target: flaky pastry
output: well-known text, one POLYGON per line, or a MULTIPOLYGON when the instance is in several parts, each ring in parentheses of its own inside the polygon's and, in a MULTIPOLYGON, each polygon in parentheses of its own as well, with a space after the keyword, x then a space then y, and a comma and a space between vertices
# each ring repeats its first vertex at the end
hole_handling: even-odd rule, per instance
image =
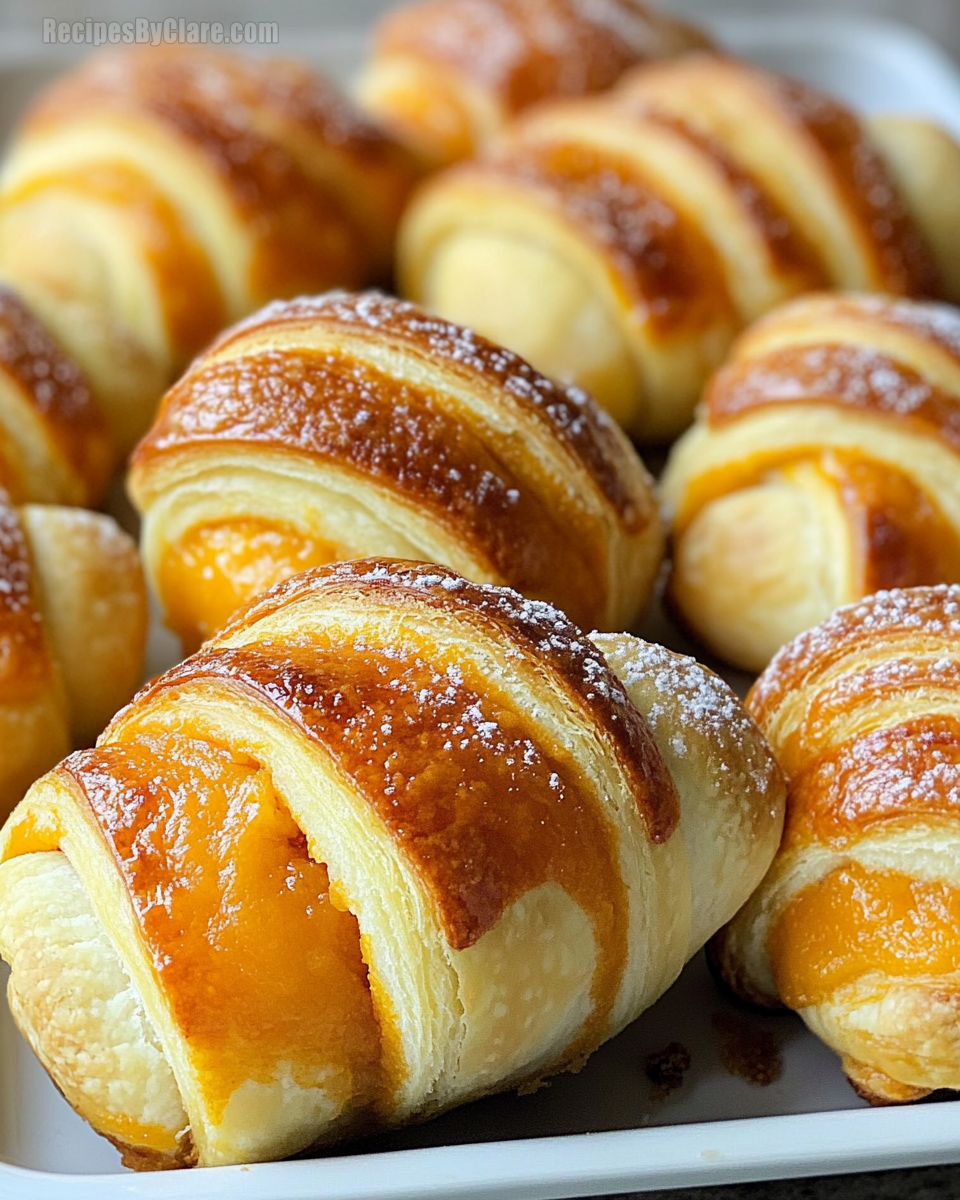
POLYGON ((692 26, 660 13, 638 0, 423 0, 398 7, 383 18, 375 32, 373 57, 361 76, 357 93, 362 104, 431 167, 474 156, 489 148, 516 114, 533 104, 554 97, 594 93, 610 88, 626 70, 644 61, 677 55, 710 44, 707 35, 692 26))
POLYGON ((401 285, 408 296, 515 349, 545 373, 583 385, 630 432, 647 440, 670 440, 688 424, 705 378, 724 358, 739 330, 778 303, 816 288, 864 289, 916 297, 960 296, 960 241, 953 197, 960 194, 960 150, 945 131, 905 118, 867 123, 814 88, 719 55, 697 54, 636 69, 608 96, 545 104, 519 120, 489 159, 455 167, 426 183, 403 219, 399 248, 401 285))
POLYGON ((147 624, 145 588, 134 543, 108 517, 78 509, 33 504, 15 509, 0 490, 0 812, 5 816, 37 777, 56 763, 74 745, 88 745, 140 683, 147 624))
POLYGON ((416 172, 406 152, 367 122, 317 74, 295 61, 259 59, 199 47, 169 46, 120 48, 94 57, 43 92, 12 143, 0 181, 0 273, 85 370, 112 437, 116 457, 126 452, 147 427, 162 391, 217 331, 275 297, 376 281, 389 274, 394 228, 416 172))
POLYGON ((843 1068, 857 1092, 875 1104, 914 1101, 939 1088, 960 1089, 960 703, 960 588, 941 586, 883 592, 840 611, 781 650, 748 696, 747 707, 770 740, 788 779, 787 818, 780 850, 760 888, 711 944, 711 956, 726 980, 744 999, 767 1006, 787 1005, 843 1059, 843 1068))
POLYGON ((69 1101, 137 1167, 237 1163, 278 1157, 372 1128, 424 1118, 466 1100, 572 1068, 661 994, 703 940, 737 909, 769 865, 782 825, 783 783, 769 749, 729 688, 693 661, 625 635, 584 636, 555 608, 427 564, 367 559, 299 574, 265 595, 192 658, 151 684, 115 719, 94 750, 74 754, 34 787, 6 826, 0 847, 0 948, 12 968, 9 997, 18 1024, 69 1101))
POLYGON ((191 650, 222 626, 236 607, 281 579, 315 565, 374 554, 441 562, 477 581, 513 586, 526 595, 555 602, 583 627, 628 628, 648 601, 662 556, 663 534, 648 474, 623 434, 586 394, 548 381, 517 356, 463 329, 380 294, 339 294, 275 304, 222 336, 171 390, 151 431, 135 453, 128 485, 143 518, 142 545, 146 567, 171 625, 191 650))
POLYGON ((709 382, 696 425, 676 444, 661 482, 672 520, 673 564, 668 594, 683 622, 717 655, 747 670, 761 670, 780 646, 825 619, 835 608, 881 589, 960 581, 960 310, 945 306, 872 296, 824 294, 793 301, 755 324, 738 342, 729 361, 709 382))

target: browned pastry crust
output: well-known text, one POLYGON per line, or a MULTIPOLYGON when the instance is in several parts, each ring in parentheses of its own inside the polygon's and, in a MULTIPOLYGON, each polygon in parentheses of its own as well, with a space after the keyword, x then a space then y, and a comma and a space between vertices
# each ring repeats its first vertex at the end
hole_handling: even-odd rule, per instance
POLYGON ((938 587, 885 591, 846 607, 781 650, 748 696, 748 707, 772 744, 790 784, 783 840, 765 881, 732 922, 714 940, 712 954, 728 985, 748 999, 772 1005, 779 1001, 798 1011, 807 1025, 842 1057, 844 1070, 858 1093, 874 1104, 909 1103, 942 1088, 960 1090, 960 806, 957 787, 960 751, 958 634, 960 630, 960 587, 938 587))
POLYGON ((628 441, 587 395, 547 380, 514 354, 411 305, 370 293, 277 303, 222 336, 169 393, 156 423, 133 457, 130 490, 144 517, 144 557, 173 625, 192 646, 215 631, 236 604, 300 568, 337 558, 352 558, 375 551, 446 562, 476 579, 515 587, 526 595, 555 601, 585 627, 628 628, 648 600, 663 551, 660 524, 649 478, 628 441), (214 596, 214 572, 224 591, 214 596))
POLYGON ((360 97, 368 108, 433 166, 472 156, 486 148, 510 118, 535 103, 552 98, 589 94, 609 89, 624 72, 642 62, 676 55, 711 44, 704 32, 633 0, 426 0, 398 7, 381 21, 376 31, 373 58, 360 82, 360 97))
POLYGON ((105 423, 78 364, 65 354, 25 305, 8 288, 0 287, 0 484, 15 501, 90 504, 99 499, 106 484, 112 455, 105 423))
POLYGON ((0 489, 0 812, 6 815, 35 779, 59 760, 73 744, 85 744, 94 739, 118 707, 128 699, 140 681, 147 621, 145 588, 134 544, 109 518, 77 509, 32 505, 16 510, 0 489))
POLYGON ((960 312, 946 306, 858 295, 822 294, 792 302, 755 324, 739 341, 730 360, 709 382, 696 426, 676 445, 662 483, 672 515, 674 547, 671 598, 687 625, 720 656, 748 670, 761 670, 780 646, 842 605, 881 589, 960 581, 960 312))
MULTIPOLYGON (((497 151, 485 160, 460 165, 427 182, 408 211, 400 237, 399 277, 407 295, 512 347, 550 375, 573 380, 590 391, 631 432, 651 441, 672 438, 688 424, 703 384, 743 326, 791 297, 825 286, 934 297, 952 293, 957 272, 952 214, 899 182, 907 171, 903 121, 867 123, 813 87, 719 55, 704 53, 636 69, 606 96, 541 105, 516 123, 497 151), (896 163, 886 162, 886 143, 896 143, 896 163)), ((926 129, 922 153, 938 162, 938 175, 960 187, 960 150, 945 132, 926 129)))
POLYGON ((418 1120, 473 1098, 573 1068, 656 998, 762 874, 780 835, 783 786, 770 752, 728 687, 693 661, 625 635, 582 635, 558 610, 429 564, 365 559, 299 574, 260 598, 196 655, 144 689, 91 750, 73 755, 34 788, 6 828, 0 850, 0 944, 12 970, 9 998, 19 1025, 69 1101, 138 1166, 238 1163, 274 1158, 374 1127, 418 1120))
POLYGON ((406 153, 352 108, 325 80, 295 60, 256 59, 192 46, 127 47, 96 56, 43 92, 14 141, 0 187, 0 273, 27 301, 86 369, 120 452, 144 430, 161 391, 219 329, 273 298, 377 281, 389 276, 395 227, 417 171, 406 153))

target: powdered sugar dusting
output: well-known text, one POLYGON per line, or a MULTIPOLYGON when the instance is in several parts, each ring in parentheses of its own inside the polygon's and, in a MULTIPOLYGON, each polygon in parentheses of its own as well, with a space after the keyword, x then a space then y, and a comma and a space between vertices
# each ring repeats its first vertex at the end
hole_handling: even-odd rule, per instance
POLYGON ((731 688, 719 677, 692 658, 675 653, 660 645, 632 638, 628 650, 622 650, 622 642, 605 643, 603 635, 595 635, 601 646, 611 645, 611 659, 627 688, 639 687, 641 696, 652 689, 656 698, 645 706, 646 721, 662 746, 667 744, 680 759, 688 756, 691 738, 701 742, 705 737, 715 751, 713 766, 716 773, 729 776, 732 784, 736 772, 741 771, 752 789, 763 796, 772 788, 778 777, 776 764, 757 727, 731 688))
POLYGON ((778 348, 756 359, 733 362, 720 370, 709 386, 706 398, 709 420, 714 424, 776 404, 792 403, 837 405, 874 416, 919 422, 960 451, 960 398, 936 387, 911 368, 870 347, 841 344, 818 344, 778 348))
POLYGON ((322 295, 272 303, 226 332, 212 348, 217 352, 242 339, 247 332, 273 324, 300 322, 333 323, 361 336, 385 342, 456 372, 469 386, 498 389, 505 403, 513 403, 538 419, 557 438, 573 451, 626 523, 644 522, 648 516, 646 496, 638 494, 638 481, 643 488, 635 456, 610 417, 582 389, 557 383, 540 374, 520 356, 487 340, 468 329, 429 314, 417 306, 376 292, 350 293, 336 291, 322 295))
POLYGON ((823 674, 848 654, 863 651, 875 655, 885 642, 893 655, 898 641, 921 634, 928 641, 942 640, 945 647, 960 640, 960 584, 881 591, 859 602, 840 608, 825 622, 800 636, 780 650, 754 686, 747 703, 755 714, 771 711, 791 692, 808 684, 813 677, 823 674))
POLYGON ((220 637, 228 640, 236 631, 252 629, 259 620, 305 596, 327 591, 332 595, 343 588, 387 599, 400 610, 411 601, 453 612, 467 622, 482 626, 504 645, 508 657, 532 658, 580 705, 587 710, 615 752, 639 805, 651 840, 664 841, 671 835, 679 817, 679 802, 671 779, 645 722, 594 643, 584 636, 561 611, 546 602, 527 599, 510 589, 472 583, 446 567, 393 560, 365 559, 323 567, 297 575, 273 588, 232 619, 220 637))
POLYGON ((845 297, 835 302, 843 307, 900 327, 935 343, 954 357, 960 359, 960 310, 951 305, 872 295, 845 297))

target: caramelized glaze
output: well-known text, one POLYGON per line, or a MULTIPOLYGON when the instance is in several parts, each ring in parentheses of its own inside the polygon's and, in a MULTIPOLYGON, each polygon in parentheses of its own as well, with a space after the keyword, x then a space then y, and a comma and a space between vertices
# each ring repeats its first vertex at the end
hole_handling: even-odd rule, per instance
MULTIPOLYGON (((234 203, 258 236, 251 272, 253 294, 263 299, 363 280, 366 230, 359 227, 348 195, 339 196, 315 166, 300 157, 299 142, 304 136, 319 139, 332 153, 353 161, 358 171, 385 168, 410 171, 400 151, 371 125, 356 116, 329 86, 302 65, 288 60, 257 61, 205 49, 164 46, 111 52, 96 59, 49 90, 29 116, 28 130, 92 112, 147 114, 195 147, 227 183, 234 203)), ((398 190, 387 169, 382 181, 384 191, 398 190)))
MULTIPOLYGON (((782 846, 784 850, 814 843, 842 849, 851 845, 880 825, 908 827, 926 819, 951 821, 960 817, 960 717, 937 714, 927 714, 841 742, 825 751, 794 779, 782 846)), ((858 701, 866 707, 874 696, 878 699, 904 694, 898 683, 899 672, 887 672, 885 689, 864 694, 856 688, 858 701)), ((955 688, 960 677, 960 665, 953 663, 952 683, 955 688)), ((920 683, 917 690, 928 690, 920 683)))
POLYGON ((829 1001, 838 990, 874 973, 889 980, 953 975, 960 971, 960 890, 941 883, 922 882, 898 872, 869 870, 852 861, 800 891, 779 915, 768 938, 768 949, 778 992, 788 1008, 799 1009, 829 1001))
POLYGON ((190 737, 187 725, 182 734, 140 739, 135 745, 108 745, 71 756, 62 767, 81 787, 124 880, 137 924, 168 1007, 189 1048, 190 1060, 214 1123, 219 1122, 231 1097, 247 1080, 272 1084, 288 1069, 299 1087, 323 1086, 338 1101, 369 1102, 377 1079, 379 1035, 371 1003, 356 920, 330 903, 326 866, 309 858, 305 838, 274 791, 269 773, 252 760, 206 740, 190 737))
MULTIPOLYGON (((510 654, 529 661, 566 694, 566 702, 582 710, 600 738, 614 751, 651 842, 666 842, 679 825, 680 802, 670 774, 645 721, 595 645, 579 631, 563 613, 549 604, 526 600, 516 592, 475 584, 444 566, 383 559, 370 559, 334 564, 292 577, 236 615, 223 636, 250 629, 282 607, 308 597, 336 605, 341 596, 353 603, 359 594, 374 604, 387 604, 399 614, 415 614, 420 606, 438 609, 479 634, 510 646, 510 654)), ((163 682, 174 686, 193 672, 188 663, 167 673, 163 682)))
POLYGON ((730 363, 717 372, 707 387, 704 399, 709 425, 716 427, 751 412, 782 404, 828 404, 896 421, 899 428, 931 432, 960 453, 960 399, 928 382, 915 370, 868 346, 821 343, 810 345, 787 346, 759 357, 730 363))
POLYGON ((0 368, 13 378, 41 418, 58 451, 75 469, 95 496, 105 486, 111 465, 111 454, 105 422, 79 365, 62 351, 42 324, 10 289, 0 286, 0 368))
POLYGON ((332 543, 307 534, 286 523, 247 517, 236 517, 193 527, 164 551, 159 564, 159 591, 166 603, 166 622, 182 641, 185 652, 191 653, 225 624, 237 608, 291 575, 341 557, 332 543))
POLYGON ((44 638, 41 615, 36 605, 31 582, 31 566, 27 542, 15 510, 9 506, 4 495, 0 492, 0 703, 15 703, 27 701, 49 680, 52 666, 44 638))
POLYGON ((613 267, 638 321, 648 325, 661 338, 702 330, 720 320, 734 328, 737 322, 719 254, 695 222, 660 196, 633 164, 608 149, 577 144, 547 143, 520 147, 485 166, 485 172, 503 173, 515 185, 527 187, 571 224, 586 233, 613 267))
POLYGON ((283 663, 270 650, 206 650, 192 660, 189 677, 227 679, 277 706, 326 751, 387 830, 430 894, 449 945, 459 951, 473 945, 528 891, 551 880, 562 886, 592 919, 598 949, 590 1036, 602 1026, 615 1000, 627 958, 628 900, 619 870, 617 833, 571 755, 546 741, 537 722, 521 713, 456 649, 449 651, 408 634, 382 648, 360 634, 346 641, 316 625, 306 641, 285 640, 283 663))
POLYGON ((914 223, 883 160, 868 139, 858 119, 847 109, 805 82, 767 74, 766 82, 785 118, 810 136, 826 159, 845 208, 852 214, 872 255, 879 277, 878 288, 897 294, 933 297, 942 295, 942 282, 933 255, 914 223))
POLYGON ((489 89, 513 113, 549 96, 591 93, 608 89, 626 69, 649 58, 709 44, 706 36, 686 24, 653 14, 635 0, 531 0, 497 0, 480 4, 467 0, 437 0, 407 6, 390 13, 377 30, 378 55, 420 58, 449 69, 489 89))
POLYGON ((156 291, 177 360, 182 363, 202 348, 226 322, 226 314, 219 286, 204 251, 175 208, 144 173, 118 162, 88 164, 78 169, 60 168, 49 174, 32 176, 28 182, 4 196, 5 207, 22 203, 47 190, 60 189, 131 215, 147 263, 157 283, 156 291))
POLYGON ((428 512, 501 580, 531 596, 551 595, 584 625, 599 623, 607 603, 609 564, 593 518, 557 488, 549 489, 557 502, 549 504, 528 481, 530 466, 519 461, 528 449, 449 410, 449 404, 426 387, 414 387, 347 355, 272 350, 198 365, 173 389, 151 434, 138 453, 138 463, 210 444, 255 444, 297 453, 348 469, 384 485, 412 509, 428 512))
MULTIPOLYGON (((311 327, 321 323, 370 345, 388 345, 399 353, 417 358, 430 373, 448 373, 485 397, 496 391, 501 403, 516 407, 538 422, 575 455, 619 516, 627 531, 640 531, 655 518, 651 505, 635 486, 635 466, 626 443, 607 414, 582 390, 551 381, 514 353, 465 328, 425 312, 417 306, 373 291, 354 295, 342 293, 277 302, 224 333, 210 350, 219 355, 228 348, 238 354, 252 331, 264 332, 294 321, 311 327)), ((166 432, 166 409, 161 412, 161 425, 166 432)), ((357 361, 363 359, 363 348, 356 349, 357 361)))

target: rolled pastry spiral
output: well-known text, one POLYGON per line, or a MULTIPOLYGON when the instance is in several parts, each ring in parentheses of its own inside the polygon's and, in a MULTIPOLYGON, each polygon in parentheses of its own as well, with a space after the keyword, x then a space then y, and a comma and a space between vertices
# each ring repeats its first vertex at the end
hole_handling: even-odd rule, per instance
POLYGON ((353 110, 321 77, 295 61, 256 59, 190 46, 122 48, 93 58, 46 90, 28 115, 9 152, 0 182, 0 276, 16 291, 85 370, 119 456, 128 451, 148 425, 163 390, 217 331, 275 297, 373 282, 389 274, 394 229, 415 173, 408 155, 353 110))
POLYGON ((471 157, 489 148, 516 114, 533 104, 552 97, 588 94, 609 89, 628 68, 652 59, 670 57, 711 44, 708 37, 697 28, 660 13, 637 0, 427 0, 398 7, 381 21, 375 33, 373 57, 359 80, 358 95, 361 103, 432 167, 471 157))
POLYGON ((751 1002, 795 1008, 808 1026, 843 1058, 844 1070, 859 1093, 876 1104, 914 1100, 937 1088, 960 1089, 960 814, 957 800, 960 763, 960 614, 960 587, 940 586, 883 592, 845 608, 780 651, 748 696, 747 707, 771 742, 789 781, 786 824, 780 850, 760 889, 710 946, 713 957, 730 986, 751 1002))
POLYGON ((60 348, 37 318, 12 291, 0 285, 0 485, 15 502, 86 505, 98 502, 108 481, 113 455, 105 422, 79 365, 60 348))
POLYGON ((142 548, 146 567, 170 624, 191 650, 220 628, 239 605, 295 572, 331 561, 376 555, 438 561, 480 582, 508 585, 534 598, 551 600, 584 627, 629 628, 650 596, 663 551, 662 527, 648 476, 627 439, 587 395, 543 378, 517 356, 415 307, 375 293, 334 295, 276 303, 222 336, 170 391, 155 424, 134 455, 128 488, 143 517, 142 548))
POLYGON ((701 943, 735 911, 766 871, 780 834, 784 788, 771 752, 727 686, 693 661, 625 635, 582 636, 558 610, 427 564, 361 560, 300 574, 271 590, 193 657, 147 687, 113 722, 94 750, 74 754, 35 786, 10 820, 0 846, 0 947, 12 970, 8 997, 20 1027, 71 1104, 139 1166, 234 1163, 279 1157, 359 1131, 427 1117, 458 1103, 573 1067, 655 1000, 701 943))
POLYGON ((819 288, 857 289, 915 296, 960 296, 959 218, 960 149, 944 131, 903 118, 865 122, 812 87, 718 55, 699 54, 636 69, 608 96, 545 104, 516 124, 500 150, 484 161, 460 165, 427 182, 407 213, 399 242, 401 284, 409 297, 514 349, 552 377, 571 380, 592 393, 629 432, 651 441, 673 438, 689 423, 700 389, 744 325, 793 296, 819 288))
POLYGON ((74 508, 36 505, 14 508, 0 489, 0 815, 6 816, 35 779, 54 765, 72 746, 89 744, 140 684, 147 623, 146 593, 135 545, 108 517, 74 508))
POLYGON ((673 563, 668 595, 684 623, 719 656, 747 670, 761 670, 781 645, 825 619, 837 607, 881 589, 960 581, 960 310, 946 306, 860 295, 815 295, 790 303, 757 323, 738 341, 730 360, 709 382, 696 424, 675 446, 661 484, 672 516, 673 563))

